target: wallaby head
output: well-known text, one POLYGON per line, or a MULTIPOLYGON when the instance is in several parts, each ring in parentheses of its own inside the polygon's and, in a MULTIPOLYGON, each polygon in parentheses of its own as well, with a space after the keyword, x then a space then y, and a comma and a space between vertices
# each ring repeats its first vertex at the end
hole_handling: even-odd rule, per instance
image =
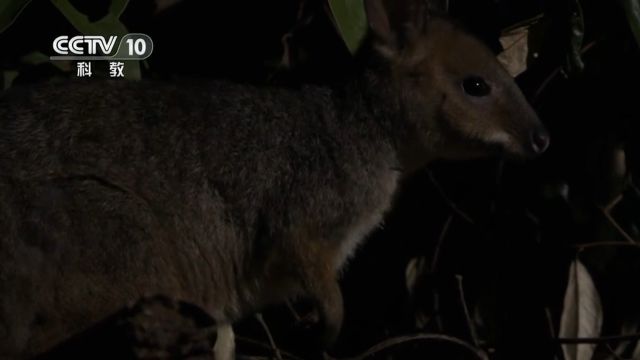
POLYGON ((402 1, 364 0, 370 29, 370 49, 386 69, 389 85, 398 98, 393 101, 401 114, 405 135, 403 139, 411 139, 404 144, 412 162, 424 163, 435 158, 467 158, 502 153, 510 157, 525 158, 536 156, 545 151, 549 144, 548 133, 511 77, 497 60, 495 55, 482 43, 452 22, 442 17, 431 15, 426 3, 420 0, 402 1), (429 159, 414 159, 417 153, 429 154, 429 159))

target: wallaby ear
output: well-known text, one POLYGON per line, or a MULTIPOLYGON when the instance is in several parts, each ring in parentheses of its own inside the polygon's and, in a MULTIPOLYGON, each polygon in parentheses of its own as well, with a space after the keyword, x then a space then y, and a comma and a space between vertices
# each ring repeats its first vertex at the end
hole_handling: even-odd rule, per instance
POLYGON ((392 31, 388 13, 383 3, 383 0, 364 0, 364 6, 369 29, 374 39, 374 47, 383 54, 389 56, 395 53, 394 34, 392 31))
POLYGON ((374 38, 374 46, 384 57, 390 57, 398 53, 414 41, 420 33, 424 31, 429 15, 429 3, 424 0, 380 0, 364 0, 365 10, 367 17, 370 30, 374 38))

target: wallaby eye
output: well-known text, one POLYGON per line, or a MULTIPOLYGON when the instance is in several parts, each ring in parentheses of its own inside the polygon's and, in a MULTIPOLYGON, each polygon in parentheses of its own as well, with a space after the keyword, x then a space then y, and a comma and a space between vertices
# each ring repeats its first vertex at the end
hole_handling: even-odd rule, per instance
POLYGON ((485 81, 482 77, 475 76, 471 76, 464 79, 462 83, 462 86, 465 92, 471 96, 480 97, 488 95, 491 91, 491 88, 485 81))

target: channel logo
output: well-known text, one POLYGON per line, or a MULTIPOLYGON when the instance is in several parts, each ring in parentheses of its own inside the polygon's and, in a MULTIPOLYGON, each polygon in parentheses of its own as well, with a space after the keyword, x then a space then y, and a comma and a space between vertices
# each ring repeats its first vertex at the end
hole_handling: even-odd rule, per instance
POLYGON ((80 61, 101 60, 110 60, 114 61, 127 60, 143 60, 149 57, 153 50, 153 41, 148 35, 140 33, 131 33, 123 36, 118 40, 118 36, 107 36, 109 37, 88 35, 70 37, 65 35, 59 36, 53 40, 53 49, 58 55, 51 56, 49 60, 76 60, 80 61), (118 45, 116 49, 116 42, 118 45))

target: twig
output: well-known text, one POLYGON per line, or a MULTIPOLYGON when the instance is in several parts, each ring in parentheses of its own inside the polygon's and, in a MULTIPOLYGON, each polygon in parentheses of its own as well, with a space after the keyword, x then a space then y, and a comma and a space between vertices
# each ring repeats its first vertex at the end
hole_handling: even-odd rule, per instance
POLYGON ((430 271, 433 275, 435 272, 439 258, 441 246, 450 226, 453 219, 453 214, 450 214, 445 222, 438 238, 432 259, 431 264, 430 271))
POLYGON ((502 52, 508 51, 509 50, 515 46, 518 43, 524 39, 525 39, 528 37, 528 33, 524 32, 521 36, 514 40, 507 46, 502 48, 502 52))
POLYGON ((290 300, 286 300, 286 305, 288 309, 294 318, 295 322, 298 323, 300 322, 302 318, 301 317, 292 305, 290 300))
POLYGON ((544 18, 544 14, 539 14, 537 15, 532 17, 516 23, 507 27, 501 31, 502 35, 510 32, 516 29, 521 27, 530 26, 535 24, 544 18))
POLYGON ((477 334, 475 327, 472 322, 466 301, 464 293, 462 281, 463 281, 463 277, 457 274, 456 277, 461 306, 462 306, 466 322, 469 329, 469 332, 474 345, 477 347, 479 346, 479 342, 477 334))
MULTIPOLYGON (((256 346, 257 346, 266 350, 272 350, 272 349, 271 345, 263 343, 263 342, 256 340, 244 337, 238 336, 236 336, 236 340, 242 342, 256 346)), ((293 360, 306 360, 304 359, 292 354, 285 351, 280 350, 281 355, 288 359, 293 360)))
POLYGON ((544 80, 538 88, 534 94, 531 101, 535 104, 538 100, 543 91, 544 91, 551 82, 559 74, 562 69, 562 67, 558 67, 552 71, 544 80))
MULTIPOLYGON (((441 246, 447 233, 451 223, 454 217, 453 214, 450 214, 444 224, 439 236, 434 252, 431 263, 430 270, 431 274, 435 273, 436 269, 439 259, 440 254, 441 246)), ((438 329, 442 331, 443 329, 442 319, 441 319, 439 306, 440 299, 439 294, 434 287, 433 295, 433 299, 434 303, 433 307, 434 315, 438 329)))
POLYGON ((540 229, 540 221, 536 215, 532 213, 529 209, 525 209, 525 216, 532 222, 536 229, 535 235, 535 239, 536 243, 541 244, 542 242, 542 237, 540 229))
POLYGON ((444 329, 442 318, 440 314, 440 294, 434 288, 433 297, 434 303, 433 308, 435 316, 436 324, 438 328, 438 330, 443 331, 444 329))
POLYGON ((471 224, 475 224, 475 221, 464 212, 451 200, 443 189, 440 185, 436 180, 431 170, 427 170, 427 173, 431 182, 432 182, 434 186, 443 199, 452 210, 466 221, 471 224))
POLYGON ((632 189, 636 196, 640 197, 640 190, 635 184, 632 180, 629 180, 628 186, 632 189))
POLYGON ((574 247, 582 250, 583 249, 595 247, 610 246, 617 246, 636 247, 640 248, 640 243, 634 243, 618 241, 605 241, 601 242, 594 242, 582 244, 579 244, 573 245, 574 247))
POLYGON ((490 360, 484 351, 458 338, 441 334, 428 334, 418 334, 391 338, 379 343, 360 355, 350 358, 344 358, 339 360, 362 360, 388 348, 408 342, 424 340, 429 341, 435 341, 444 342, 457 345, 467 350, 473 354, 479 359, 484 360, 490 360))
MULTIPOLYGON (((538 99, 541 94, 551 82, 562 70, 562 66, 558 66, 549 74, 538 88, 532 98, 532 103, 536 104, 538 99)), ((599 40, 595 40, 583 47, 579 54, 583 55, 597 44, 599 40)))
POLYGON ((275 343, 274 339, 261 313, 256 313, 255 317, 259 323, 260 323, 266 334, 269 342, 276 358, 278 360, 283 360, 279 349, 275 343))
MULTIPOLYGON (((547 321, 549 332, 551 338, 556 338, 556 335, 552 315, 548 307, 545 307, 545 316, 547 321)), ((562 348, 561 346, 557 346, 556 351, 561 354, 562 354, 562 348)), ((558 354, 554 352, 554 359, 557 360, 558 358, 558 354)))
POLYGON ((605 344, 606 349, 607 349, 615 360, 629 360, 623 358, 619 355, 617 354, 616 350, 612 348, 610 344, 606 343, 608 344, 605 344))
POLYGON ((610 342, 615 341, 636 341, 640 340, 640 333, 633 333, 635 334, 621 335, 606 336, 591 338, 557 338, 556 341, 562 344, 598 344, 610 342))
POLYGON ((604 216, 619 233, 621 235, 630 243, 633 244, 638 244, 638 242, 633 239, 618 223, 610 214, 604 207, 600 207, 601 210, 604 216))
POLYGON ((615 206, 623 199, 623 196, 624 195, 620 194, 617 196, 605 206, 603 208, 604 211, 608 212, 612 211, 615 206))

